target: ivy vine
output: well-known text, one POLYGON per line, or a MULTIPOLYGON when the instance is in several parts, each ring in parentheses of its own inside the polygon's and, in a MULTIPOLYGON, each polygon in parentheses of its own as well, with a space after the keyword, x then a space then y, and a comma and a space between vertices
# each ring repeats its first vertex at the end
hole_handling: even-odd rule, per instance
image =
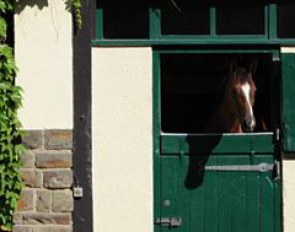
MULTIPOLYGON (((15 62, 13 50, 6 41, 7 35, 7 28, 8 26, 5 15, 13 13, 13 0, 0 0, 0 231, 12 231, 13 225, 13 217, 23 186, 22 178, 20 172, 20 168, 22 165, 19 155, 25 152, 25 146, 21 144, 21 138, 22 134, 21 129, 21 124, 17 116, 17 110, 21 107, 22 101, 22 89, 15 84, 15 79, 17 70, 15 62)), ((82 7, 82 0, 68 0, 68 9, 73 12, 74 20, 76 29, 79 30, 82 28, 82 15, 81 11, 82 7)))
POLYGON ((76 29, 77 30, 81 30, 83 22, 82 21, 82 11, 81 13, 82 7, 82 0, 66 0, 66 9, 70 12, 72 12, 74 20, 74 25, 76 29))
POLYGON ((82 15, 81 11, 82 5, 82 0, 72 0, 73 13, 74 17, 75 24, 77 29, 80 30, 82 27, 82 15))
POLYGON ((0 0, 0 231, 11 231, 13 226, 12 221, 13 214, 16 208, 17 204, 23 185, 21 175, 19 170, 22 165, 19 156, 25 151, 25 147, 21 143, 21 124, 17 116, 17 110, 21 107, 22 98, 21 94, 22 90, 19 86, 15 85, 15 80, 17 68, 16 67, 14 58, 13 49, 6 43, 8 25, 5 18, 7 14, 12 13, 13 7, 13 3, 8 0, 0 0))

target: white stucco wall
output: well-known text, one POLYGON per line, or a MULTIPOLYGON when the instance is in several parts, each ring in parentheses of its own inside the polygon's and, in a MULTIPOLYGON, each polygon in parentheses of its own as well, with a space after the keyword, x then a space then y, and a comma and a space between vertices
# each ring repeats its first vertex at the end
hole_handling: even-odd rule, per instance
POLYGON ((116 231, 125 232, 135 231, 148 232, 153 232, 153 221, 152 156, 152 54, 150 48, 92 48, 92 111, 93 183, 93 204, 94 232, 112 232, 116 231))
POLYGON ((65 0, 50 0, 46 1, 40 0, 17 1, 18 9, 24 7, 22 10, 17 10, 15 17, 15 48, 16 62, 19 70, 16 82, 24 88, 24 99, 23 108, 20 112, 20 117, 25 129, 46 129, 50 128, 57 129, 71 129, 73 126, 73 96, 72 92, 73 75, 72 58, 73 54, 72 43, 72 23, 71 15, 65 8, 65 0))
POLYGON ((294 199, 295 193, 295 160, 284 160, 283 163, 283 208, 284 228, 284 232, 294 232, 295 224, 295 197, 294 199))
MULTIPOLYGON (((295 224, 295 197, 294 199, 295 193, 295 160, 283 160, 283 181, 282 185, 283 189, 283 220, 284 232, 294 232, 295 224)), ((282 53, 295 53, 295 47, 282 47, 281 50, 282 53)))

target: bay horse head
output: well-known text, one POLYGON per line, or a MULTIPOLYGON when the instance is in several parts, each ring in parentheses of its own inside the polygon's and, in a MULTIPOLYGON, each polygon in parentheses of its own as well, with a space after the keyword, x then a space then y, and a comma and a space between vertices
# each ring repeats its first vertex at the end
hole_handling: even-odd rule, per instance
POLYGON ((242 132, 253 132, 255 128, 256 124, 255 117, 253 111, 253 107, 255 100, 256 86, 251 75, 255 74, 257 66, 257 61, 251 63, 248 71, 244 68, 240 67, 234 62, 231 63, 230 66, 229 78, 226 87, 226 93, 228 104, 228 108, 229 107, 241 126, 242 132))

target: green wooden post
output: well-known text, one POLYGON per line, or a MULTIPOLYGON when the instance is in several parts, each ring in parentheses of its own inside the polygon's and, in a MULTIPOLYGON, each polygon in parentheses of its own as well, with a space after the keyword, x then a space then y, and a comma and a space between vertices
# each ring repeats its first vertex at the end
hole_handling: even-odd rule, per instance
POLYGON ((282 85, 283 91, 283 96, 282 94, 283 102, 283 113, 282 111, 283 117, 283 148, 285 152, 295 152, 295 107, 294 109, 295 101, 295 78, 294 80, 295 74, 295 53, 282 53, 281 57, 282 69, 283 87, 282 85))

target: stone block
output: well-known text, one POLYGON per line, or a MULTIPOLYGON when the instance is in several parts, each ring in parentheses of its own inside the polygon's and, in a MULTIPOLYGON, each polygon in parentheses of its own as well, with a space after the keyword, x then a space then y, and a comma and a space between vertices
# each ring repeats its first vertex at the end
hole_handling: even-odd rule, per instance
POLYGON ((43 172, 43 185, 45 188, 54 189, 70 188, 72 186, 73 180, 73 175, 72 170, 68 169, 64 169, 60 170, 47 170, 43 172))
POLYGON ((20 213, 16 213, 18 212, 14 213, 13 218, 13 223, 14 225, 18 225, 22 224, 22 214, 20 213))
POLYGON ((59 190, 53 191, 53 199, 52 210, 55 212, 72 212, 74 207, 74 203, 73 194, 71 190, 67 189, 65 190, 59 190))
POLYGON ((51 211, 52 199, 52 191, 44 190, 37 190, 36 208, 38 212, 49 212, 51 211))
POLYGON ((63 225, 70 225, 71 223, 71 214, 69 213, 25 213, 27 214, 23 214, 22 218, 24 226, 25 225, 46 225, 50 224, 63 225))
POLYGON ((18 202, 17 207, 17 211, 30 211, 34 210, 34 194, 35 194, 33 189, 24 188, 21 193, 21 196, 18 202))
POLYGON ((30 149, 36 149, 43 148, 44 145, 43 130, 26 130, 24 136, 22 138, 22 142, 30 149))
POLYGON ((49 130, 45 131, 45 149, 52 150, 69 150, 73 148, 73 137, 72 130, 49 130))
POLYGON ((72 152, 68 150, 56 151, 58 150, 54 150, 50 151, 42 151, 36 152, 36 166, 40 168, 71 168, 73 164, 72 159, 72 152))
POLYGON ((34 232, 33 229, 33 227, 31 226, 19 225, 15 225, 12 232, 34 232))
POLYGON ((27 152, 25 153, 20 155, 20 158, 23 163, 22 167, 27 168, 33 168, 35 164, 35 154, 31 151, 33 150, 27 150, 27 152))
POLYGON ((41 171, 32 169, 28 169, 24 168, 25 169, 21 169, 23 181, 25 182, 25 184, 27 187, 36 188, 42 187, 42 175, 41 171))
POLYGON ((33 232, 72 232, 72 227, 70 226, 53 225, 52 225, 48 225, 50 226, 38 226, 34 227, 33 232))

